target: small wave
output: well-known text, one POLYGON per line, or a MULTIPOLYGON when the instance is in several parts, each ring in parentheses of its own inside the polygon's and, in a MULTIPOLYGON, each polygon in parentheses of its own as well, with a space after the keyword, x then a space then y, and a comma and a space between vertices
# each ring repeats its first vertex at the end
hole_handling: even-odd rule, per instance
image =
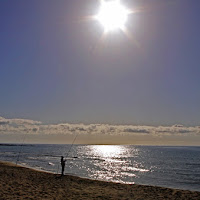
POLYGON ((47 163, 52 166, 56 165, 55 164, 51 162, 47 163))
POLYGON ((33 168, 41 170, 44 169, 40 166, 36 166, 33 168))
POLYGON ((20 162, 20 166, 21 165, 27 166, 27 163, 20 162))
POLYGON ((131 173, 125 172, 121 172, 121 176, 122 175, 130 177, 136 177, 136 175, 131 173))
POLYGON ((37 157, 28 157, 28 159, 33 160, 39 160, 41 158, 37 157))
POLYGON ((128 170, 129 171, 133 171, 146 172, 151 171, 149 170, 140 168, 130 167, 126 167, 126 172, 128 170))
POLYGON ((186 163, 186 165, 190 166, 194 166, 197 167, 195 166, 200 166, 200 163, 186 163))
POLYGON ((112 182, 117 183, 130 184, 135 184, 135 182, 122 181, 120 180, 121 181, 117 180, 111 180, 112 182))
POLYGON ((196 173, 198 174, 193 173, 192 171, 190 172, 185 171, 187 172, 183 173, 185 172, 176 172, 177 175, 188 176, 199 176, 200 174, 196 173))
POLYGON ((107 159, 104 161, 115 163, 123 163, 127 162, 122 160, 118 160, 107 158, 109 159, 107 159))
POLYGON ((16 152, 1 152, 0 154, 6 156, 11 155, 15 155, 19 153, 16 152))
POLYGON ((94 157, 87 157, 84 159, 90 160, 101 161, 105 161, 105 159, 94 157))

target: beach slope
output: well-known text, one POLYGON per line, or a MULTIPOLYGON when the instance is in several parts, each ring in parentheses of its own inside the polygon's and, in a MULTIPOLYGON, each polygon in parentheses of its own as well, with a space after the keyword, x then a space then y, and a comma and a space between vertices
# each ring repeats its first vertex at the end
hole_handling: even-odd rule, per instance
POLYGON ((200 192, 196 192, 184 190, 179 190, 160 187, 139 185, 134 184, 134 185, 123 184, 108 182, 99 181, 86 179, 68 175, 61 177, 58 175, 53 174, 39 171, 23 167, 17 166, 13 164, 5 162, 0 162, 0 199, 2 200, 17 199, 21 200, 26 199, 50 199, 54 200, 67 199, 72 200, 70 199, 91 200, 93 199, 98 200, 127 200, 131 199, 136 200, 161 200, 166 199, 175 200, 200 200, 200 192))

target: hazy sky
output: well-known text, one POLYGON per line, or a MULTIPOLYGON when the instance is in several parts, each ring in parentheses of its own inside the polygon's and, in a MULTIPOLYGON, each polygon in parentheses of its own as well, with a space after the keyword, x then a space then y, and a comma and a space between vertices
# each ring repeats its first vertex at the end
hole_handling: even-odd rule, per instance
POLYGON ((200 0, 126 0, 122 1, 128 8, 138 8, 142 11, 129 16, 126 26, 134 40, 130 40, 120 31, 111 33, 101 40, 103 29, 97 21, 87 21, 83 20, 85 16, 92 15, 97 12, 99 4, 98 0, 28 0, 0 0, 0 116, 7 118, 18 118, 38 120, 44 123, 59 123, 63 122, 74 123, 96 123, 125 124, 157 126, 171 126, 175 124, 182 124, 186 126, 198 126, 200 122, 200 16, 200 0))

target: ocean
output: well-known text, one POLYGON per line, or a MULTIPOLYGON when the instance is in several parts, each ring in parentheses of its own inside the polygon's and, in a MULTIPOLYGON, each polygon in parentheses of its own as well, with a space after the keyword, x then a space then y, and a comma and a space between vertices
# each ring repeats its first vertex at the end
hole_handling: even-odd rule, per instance
POLYGON ((0 144, 0 160, 16 163, 24 166, 56 173, 60 173, 61 169, 60 162, 60 157, 64 156, 66 159, 65 173, 92 179, 117 182, 121 183, 136 184, 151 185, 196 191, 200 191, 200 147, 182 146, 146 146, 124 145, 68 145, 46 144, 27 144, 23 145, 11 144, 0 144))

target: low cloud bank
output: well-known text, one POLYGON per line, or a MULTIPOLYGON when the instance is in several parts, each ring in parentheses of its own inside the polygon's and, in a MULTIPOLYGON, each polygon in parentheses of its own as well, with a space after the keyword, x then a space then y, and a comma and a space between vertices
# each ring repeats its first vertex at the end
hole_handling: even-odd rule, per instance
POLYGON ((182 125, 176 124, 172 126, 147 126, 141 125, 137 126, 131 125, 120 125, 98 124, 91 124, 87 125, 83 124, 71 124, 67 123, 55 124, 43 124, 43 122, 26 119, 7 119, 0 116, 0 134, 22 134, 26 133, 31 134, 63 134, 68 135, 76 133, 77 134, 82 134, 93 135, 97 134, 104 135, 149 135, 153 136, 176 135, 200 135, 200 126, 186 127, 182 125))

